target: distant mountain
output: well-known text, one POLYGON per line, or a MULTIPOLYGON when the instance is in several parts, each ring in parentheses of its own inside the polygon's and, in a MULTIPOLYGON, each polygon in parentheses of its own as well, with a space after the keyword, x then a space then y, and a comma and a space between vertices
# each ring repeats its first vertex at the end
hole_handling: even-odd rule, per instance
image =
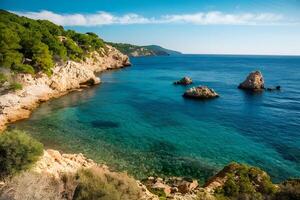
POLYGON ((164 48, 160 46, 156 45, 149 45, 147 46, 143 46, 143 47, 155 52, 157 55, 162 54, 162 55, 166 54, 171 55, 179 55, 183 53, 176 51, 164 48))
POLYGON ((116 48, 124 54, 134 57, 145 56, 162 56, 177 55, 181 54, 180 52, 167 49, 163 48, 163 47, 156 45, 139 46, 130 44, 122 43, 113 43, 110 42, 106 43, 116 48))

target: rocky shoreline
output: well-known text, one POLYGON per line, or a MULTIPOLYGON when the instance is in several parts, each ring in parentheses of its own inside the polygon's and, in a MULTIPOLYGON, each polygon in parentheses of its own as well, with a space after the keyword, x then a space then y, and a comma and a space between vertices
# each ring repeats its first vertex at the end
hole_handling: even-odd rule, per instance
POLYGON ((68 200, 73 198, 78 182, 74 181, 66 180, 66 176, 73 177, 82 169, 90 169, 97 168, 98 173, 103 173, 108 176, 121 175, 133 181, 139 189, 141 193, 139 200, 157 200, 161 199, 161 193, 166 199, 189 200, 196 200, 199 192, 205 193, 206 196, 213 198, 212 193, 217 184, 211 183, 205 188, 201 187, 196 180, 181 178, 183 177, 170 177, 165 179, 158 177, 150 177, 146 180, 140 181, 135 179, 124 173, 111 171, 108 166, 102 164, 98 164, 92 160, 87 158, 82 154, 61 154, 59 151, 48 149, 43 154, 30 170, 24 171, 19 174, 0 183, 0 200, 4 200, 45 199, 68 200))
POLYGON ((4 130, 7 124, 23 119, 28 118, 33 110, 41 103, 53 98, 59 97, 79 88, 84 88, 88 86, 98 84, 100 83, 100 79, 94 73, 106 71, 105 70, 122 68, 130 65, 129 58, 114 48, 107 45, 107 49, 103 49, 99 52, 94 52, 83 61, 80 62, 68 61, 64 63, 57 63, 54 68, 52 76, 50 77, 42 73, 33 76, 29 74, 18 74, 15 78, 17 82, 21 83, 23 86, 22 90, 8 93, 0 96, 0 130, 4 130))
MULTIPOLYGON (((76 196, 76 192, 80 185, 80 181, 78 177, 83 170, 95 171, 97 178, 106 177, 107 181, 106 184, 115 184, 126 195, 133 187, 137 193, 135 197, 120 197, 120 199, 137 200, 217 200, 222 188, 226 190, 227 186, 234 190, 235 186, 230 184, 248 184, 247 187, 252 187, 254 193, 261 192, 266 195, 267 199, 276 200, 282 200, 277 196, 283 194, 274 192, 283 190, 282 185, 272 184, 267 173, 257 168, 236 163, 230 163, 203 184, 199 184, 197 180, 181 177, 169 177, 165 178, 155 177, 149 177, 145 180, 139 181, 130 176, 125 172, 116 172, 111 170, 108 166, 97 163, 81 154, 61 154, 58 150, 47 149, 37 162, 31 168, 1 182, 0 183, 0 200, 22 200, 41 199, 72 200, 76 196), (230 179, 235 179, 236 183, 232 183, 230 179), (246 179, 246 183, 238 181, 246 179), (262 192, 267 189, 270 190, 269 192, 262 192), (273 190, 273 194, 269 193, 273 190), (247 182, 248 178, 250 182, 247 182)), ((250 196, 241 196, 241 199, 251 199, 253 193, 249 193, 250 196)), ((298 179, 289 183, 298 184, 298 179)), ((294 192, 295 195, 299 193, 294 192)))

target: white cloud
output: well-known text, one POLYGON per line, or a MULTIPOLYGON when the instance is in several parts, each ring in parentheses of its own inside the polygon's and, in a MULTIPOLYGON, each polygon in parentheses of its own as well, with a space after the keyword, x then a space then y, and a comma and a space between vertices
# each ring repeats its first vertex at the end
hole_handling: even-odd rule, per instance
POLYGON ((13 12, 19 15, 28 17, 34 19, 46 19, 51 21, 57 24, 65 26, 97 26, 101 25, 122 24, 152 24, 183 23, 187 23, 201 25, 265 25, 284 24, 284 17, 281 15, 270 13, 265 13, 255 14, 251 13, 237 14, 228 14, 221 12, 217 11, 209 12, 202 12, 190 14, 170 15, 164 15, 157 18, 149 18, 139 15, 132 13, 127 14, 120 16, 114 15, 110 13, 101 11, 94 14, 59 14, 46 10, 38 12, 13 12))
POLYGON ((217 11, 213 11, 215 12, 201 13, 192 14, 174 15, 169 15, 163 16, 163 21, 168 22, 173 22, 190 23, 202 25, 217 25, 215 24, 222 25, 253 25, 270 24, 274 24, 279 22, 283 20, 283 16, 270 13, 254 14, 249 13, 243 14, 225 14, 221 12, 217 11))

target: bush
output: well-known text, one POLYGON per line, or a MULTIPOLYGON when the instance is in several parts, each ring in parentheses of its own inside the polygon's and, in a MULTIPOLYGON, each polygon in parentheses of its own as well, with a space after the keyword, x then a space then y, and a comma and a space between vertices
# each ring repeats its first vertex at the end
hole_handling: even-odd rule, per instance
POLYGON ((3 84, 6 80, 7 82, 7 77, 5 76, 6 75, 0 72, 0 84, 3 84))
POLYGON ((300 198, 300 179, 292 179, 285 181, 279 185, 280 189, 278 193, 277 192, 273 200, 299 200, 300 198))
POLYGON ((217 196, 222 197, 222 196, 231 198, 244 199, 263 199, 264 197, 269 198, 273 196, 276 192, 276 187, 271 181, 269 176, 263 171, 258 168, 249 166, 242 164, 233 163, 226 167, 224 167, 228 170, 226 174, 227 178, 223 186, 216 191, 217 196))
POLYGON ((13 65, 12 68, 12 70, 19 73, 23 73, 34 74, 35 72, 34 68, 30 65, 26 64, 16 64, 18 65, 13 65))
POLYGON ((142 193, 135 180, 127 176, 127 174, 123 174, 110 172, 98 167, 95 167, 90 169, 80 170, 77 175, 78 185, 75 190, 73 199, 76 200, 96 199, 99 200, 119 200, 123 199, 130 200, 141 199, 142 193))
POLYGON ((21 90, 23 88, 22 84, 15 82, 14 82, 10 84, 10 88, 9 89, 14 91, 19 90, 21 90))
POLYGON ((6 131, 0 135, 0 178, 7 176, 13 175, 19 172, 19 171, 29 169, 32 164, 36 162, 43 152, 43 145, 23 132, 16 130, 11 131, 6 131))

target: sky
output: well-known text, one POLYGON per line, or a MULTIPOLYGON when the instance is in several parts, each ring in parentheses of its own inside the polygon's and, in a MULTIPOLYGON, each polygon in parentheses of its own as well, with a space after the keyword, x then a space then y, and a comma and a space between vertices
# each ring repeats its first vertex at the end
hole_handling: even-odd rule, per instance
POLYGON ((25 16, 35 19, 46 19, 63 26, 67 29, 72 29, 81 32, 95 32, 106 41, 128 43, 139 45, 157 44, 167 48, 193 54, 238 54, 271 55, 300 55, 300 0, 185 0, 68 0, 0 0, 0 8, 25 16))

